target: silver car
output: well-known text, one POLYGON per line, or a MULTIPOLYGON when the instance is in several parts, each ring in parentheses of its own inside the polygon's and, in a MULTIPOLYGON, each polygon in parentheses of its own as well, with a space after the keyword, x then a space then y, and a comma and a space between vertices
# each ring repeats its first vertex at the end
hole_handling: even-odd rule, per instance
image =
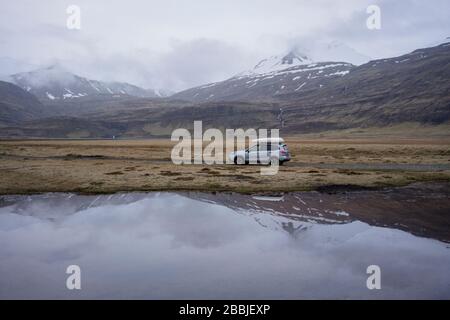
POLYGON ((291 158, 288 148, 286 144, 282 138, 267 138, 265 139, 257 139, 252 141, 253 145, 245 150, 241 150, 229 153, 229 159, 236 164, 255 164, 260 163, 265 164, 269 164, 277 162, 281 165, 285 162, 289 161, 291 158))

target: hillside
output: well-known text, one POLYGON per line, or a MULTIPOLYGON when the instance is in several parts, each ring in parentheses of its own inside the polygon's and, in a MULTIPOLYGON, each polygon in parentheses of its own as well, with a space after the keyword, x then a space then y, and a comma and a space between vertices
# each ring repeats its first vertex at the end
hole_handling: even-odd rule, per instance
POLYGON ((319 89, 310 89, 300 93, 292 93, 279 96, 279 102, 284 108, 284 113, 286 120, 286 130, 293 131, 317 131, 352 127, 385 126, 408 122, 416 122, 432 125, 450 122, 450 44, 443 44, 436 47, 416 50, 409 54, 394 58, 373 61, 358 67, 353 68, 351 72, 344 77, 336 79, 319 89))
POLYGON ((14 124, 33 119, 47 115, 45 107, 40 103, 36 97, 17 86, 11 83, 0 81, 0 125, 7 125, 14 124))

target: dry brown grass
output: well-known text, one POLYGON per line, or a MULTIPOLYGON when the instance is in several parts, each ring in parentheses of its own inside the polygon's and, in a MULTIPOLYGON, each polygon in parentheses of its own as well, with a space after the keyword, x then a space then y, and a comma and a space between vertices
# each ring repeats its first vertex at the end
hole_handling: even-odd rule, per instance
POLYGON ((107 193, 121 191, 182 190, 253 192, 270 192, 310 190, 325 185, 355 185, 372 187, 402 185, 419 181, 450 181, 450 170, 435 172, 420 171, 367 169, 363 170, 339 168, 339 164, 420 164, 446 165, 450 164, 450 143, 442 140, 393 140, 385 141, 378 139, 352 140, 303 140, 299 138, 288 138, 287 141, 293 157, 291 162, 281 168, 276 176, 261 176, 259 166, 213 165, 174 165, 170 160, 170 153, 174 143, 166 140, 137 140, 123 141, 99 140, 85 141, 51 140, 33 141, 29 140, 15 141, 0 141, 0 194, 51 192, 107 193), (320 168, 324 164, 329 164, 329 168, 320 168))

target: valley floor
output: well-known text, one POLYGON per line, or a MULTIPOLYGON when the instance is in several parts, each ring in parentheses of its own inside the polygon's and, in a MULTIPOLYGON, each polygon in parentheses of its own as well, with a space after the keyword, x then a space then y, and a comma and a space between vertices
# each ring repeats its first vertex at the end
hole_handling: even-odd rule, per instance
POLYGON ((396 139, 388 138, 344 139, 307 139, 303 137, 291 137, 286 139, 293 157, 291 161, 283 166, 275 176, 265 176, 260 174, 260 166, 252 165, 243 166, 229 165, 174 165, 169 158, 174 143, 167 140, 10 140, 0 141, 0 194, 26 194, 48 192, 111 193, 122 191, 167 191, 184 190, 207 191, 230 191, 244 193, 267 193, 310 190, 340 186, 343 188, 399 186, 417 182, 450 182, 450 141, 446 139, 396 139))

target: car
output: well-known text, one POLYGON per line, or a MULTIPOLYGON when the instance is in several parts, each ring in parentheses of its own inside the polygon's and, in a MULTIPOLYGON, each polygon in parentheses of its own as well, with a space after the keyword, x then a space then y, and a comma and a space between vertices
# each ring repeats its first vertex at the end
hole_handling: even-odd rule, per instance
POLYGON ((282 138, 266 138, 264 139, 257 139, 252 141, 252 146, 246 149, 233 152, 229 153, 229 159, 235 164, 243 165, 244 164, 255 164, 259 163, 266 164, 271 164, 277 162, 281 165, 285 162, 290 161, 291 157, 288 148, 286 144, 282 138), (274 146, 276 148, 273 150, 274 146))

